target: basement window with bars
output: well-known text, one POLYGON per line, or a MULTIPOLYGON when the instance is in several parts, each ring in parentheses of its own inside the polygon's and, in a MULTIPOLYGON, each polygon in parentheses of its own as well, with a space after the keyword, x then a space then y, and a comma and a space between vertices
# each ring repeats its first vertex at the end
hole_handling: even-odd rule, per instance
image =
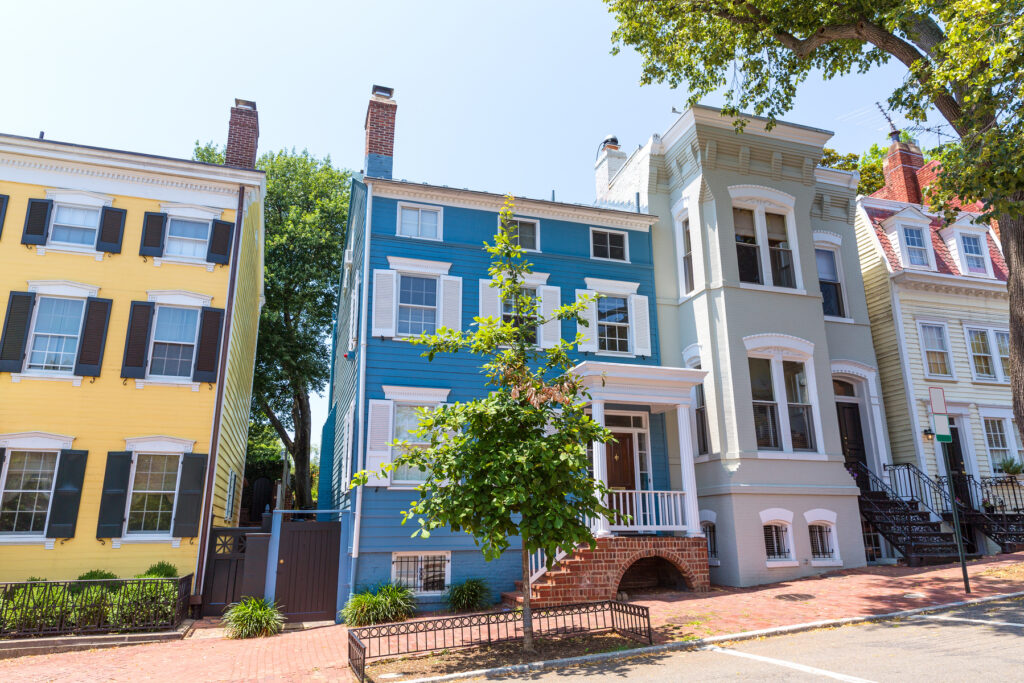
POLYGON ((707 545, 708 558, 712 560, 718 559, 716 528, 715 522, 706 521, 701 523, 702 530, 706 537, 707 545))
POLYGON ((768 560, 786 560, 791 559, 788 541, 787 526, 781 523, 771 523, 763 525, 763 531, 766 554, 768 560))
POLYGON ((392 580, 407 587, 417 594, 440 593, 444 592, 450 586, 450 552, 429 554, 409 553, 392 553, 392 580))
POLYGON ((815 559, 834 559, 835 555, 832 540, 831 528, 828 524, 809 524, 809 534, 812 558, 815 559))

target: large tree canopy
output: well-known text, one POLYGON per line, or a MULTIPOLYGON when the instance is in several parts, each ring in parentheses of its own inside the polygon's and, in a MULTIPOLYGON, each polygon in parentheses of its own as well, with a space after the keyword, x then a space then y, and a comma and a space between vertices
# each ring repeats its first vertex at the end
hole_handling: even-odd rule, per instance
POLYGON ((725 114, 735 116, 746 110, 773 120, 792 108, 799 84, 813 74, 827 80, 855 72, 864 73, 888 63, 900 63, 906 70, 905 80, 888 97, 888 106, 914 122, 925 122, 930 112, 938 111, 957 138, 937 151, 943 172, 929 191, 931 202, 951 218, 957 197, 965 203, 982 202, 984 219, 998 218, 1009 273, 1013 400, 1018 424, 1024 424, 1024 171, 1024 52, 1020 48, 1024 34, 1024 0, 856 0, 852 2, 797 0, 605 0, 619 23, 613 34, 614 52, 622 46, 636 47, 643 59, 643 83, 662 82, 689 87, 691 105, 712 92, 724 89, 727 101, 725 114))

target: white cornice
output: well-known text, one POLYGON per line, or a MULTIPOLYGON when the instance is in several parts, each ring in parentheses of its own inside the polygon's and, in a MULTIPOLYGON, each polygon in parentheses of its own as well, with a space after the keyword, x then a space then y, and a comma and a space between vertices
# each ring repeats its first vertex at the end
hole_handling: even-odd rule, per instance
POLYGON ((847 171, 820 166, 815 168, 815 180, 819 183, 837 185, 849 189, 853 189, 858 186, 860 177, 859 173, 855 171, 847 171))
POLYGON ((639 287, 639 283, 633 282, 586 277, 585 282, 588 289, 604 294, 608 295, 629 296, 637 293, 639 287))
MULTIPOLYGON (((749 115, 740 115, 746 122, 743 134, 756 135, 772 139, 814 146, 820 148, 833 136, 833 132, 781 121, 777 121, 771 132, 766 129, 766 119, 749 115)), ((699 105, 685 110, 666 132, 661 137, 663 148, 667 151, 681 138, 686 131, 698 124, 725 129, 734 130, 733 118, 722 116, 720 109, 703 105, 699 105)))
POLYGON ((46 190, 46 198, 58 203, 75 204, 94 207, 98 208, 110 206, 114 200, 112 196, 100 193, 79 190, 56 188, 52 188, 46 190))
POLYGON ((196 441, 161 435, 140 437, 125 438, 126 450, 134 452, 179 453, 189 453, 193 451, 196 441))
POLYGON ((1004 298, 1008 296, 1006 282, 998 280, 911 270, 902 270, 892 274, 891 278, 893 282, 909 288, 948 293, 981 294, 998 298, 1004 298))
POLYGON ((187 204, 167 202, 161 203, 161 211, 175 217, 196 219, 201 220, 208 221, 220 218, 223 213, 221 209, 192 204, 187 204))
MULTIPOLYGON (((647 232, 659 218, 653 215, 523 198, 516 198, 516 213, 536 218, 558 220, 647 232)), ((473 190, 452 188, 367 177, 364 182, 373 186, 374 197, 404 200, 404 199, 497 212, 504 206, 505 196, 473 190)))
POLYGON ((199 307, 200 306, 210 306, 213 296, 204 294, 182 290, 147 290, 148 301, 158 304, 165 305, 173 305, 199 307))
POLYGON ((36 431, 0 434, 0 447, 11 449, 37 450, 53 450, 70 449, 75 437, 66 435, 36 431))
POLYGON ((392 270, 403 272, 433 275, 448 275, 452 264, 449 262, 444 262, 393 256, 388 256, 387 258, 389 265, 392 270))
POLYGON ((792 335, 777 333, 764 333, 742 337, 747 352, 780 354, 784 356, 794 355, 805 358, 813 357, 814 343, 808 340, 792 335))
POLYGON ((66 280, 34 280, 27 282, 28 286, 28 291, 44 295, 74 297, 96 297, 100 287, 66 280))

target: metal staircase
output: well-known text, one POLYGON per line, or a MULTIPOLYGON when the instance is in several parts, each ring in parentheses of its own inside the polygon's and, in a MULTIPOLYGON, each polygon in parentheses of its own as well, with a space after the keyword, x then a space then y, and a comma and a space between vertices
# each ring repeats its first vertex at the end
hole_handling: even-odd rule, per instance
POLYGON ((952 532, 942 531, 942 522, 934 520, 927 508, 923 510, 919 500, 907 500, 882 479, 873 473, 863 463, 855 463, 849 469, 861 490, 859 502, 862 517, 905 557, 908 564, 914 566, 952 562, 958 559, 957 541, 952 532))

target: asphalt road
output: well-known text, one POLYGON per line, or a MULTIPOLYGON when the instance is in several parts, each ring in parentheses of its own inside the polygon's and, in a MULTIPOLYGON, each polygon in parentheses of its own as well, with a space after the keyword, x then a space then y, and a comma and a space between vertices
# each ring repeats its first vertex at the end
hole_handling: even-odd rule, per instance
POLYGON ((1024 681, 1024 600, 1006 600, 891 621, 868 623, 747 641, 727 643, 697 651, 685 651, 507 677, 503 679, 560 682, 585 678, 588 682, 657 681, 914 681, 1024 681))

